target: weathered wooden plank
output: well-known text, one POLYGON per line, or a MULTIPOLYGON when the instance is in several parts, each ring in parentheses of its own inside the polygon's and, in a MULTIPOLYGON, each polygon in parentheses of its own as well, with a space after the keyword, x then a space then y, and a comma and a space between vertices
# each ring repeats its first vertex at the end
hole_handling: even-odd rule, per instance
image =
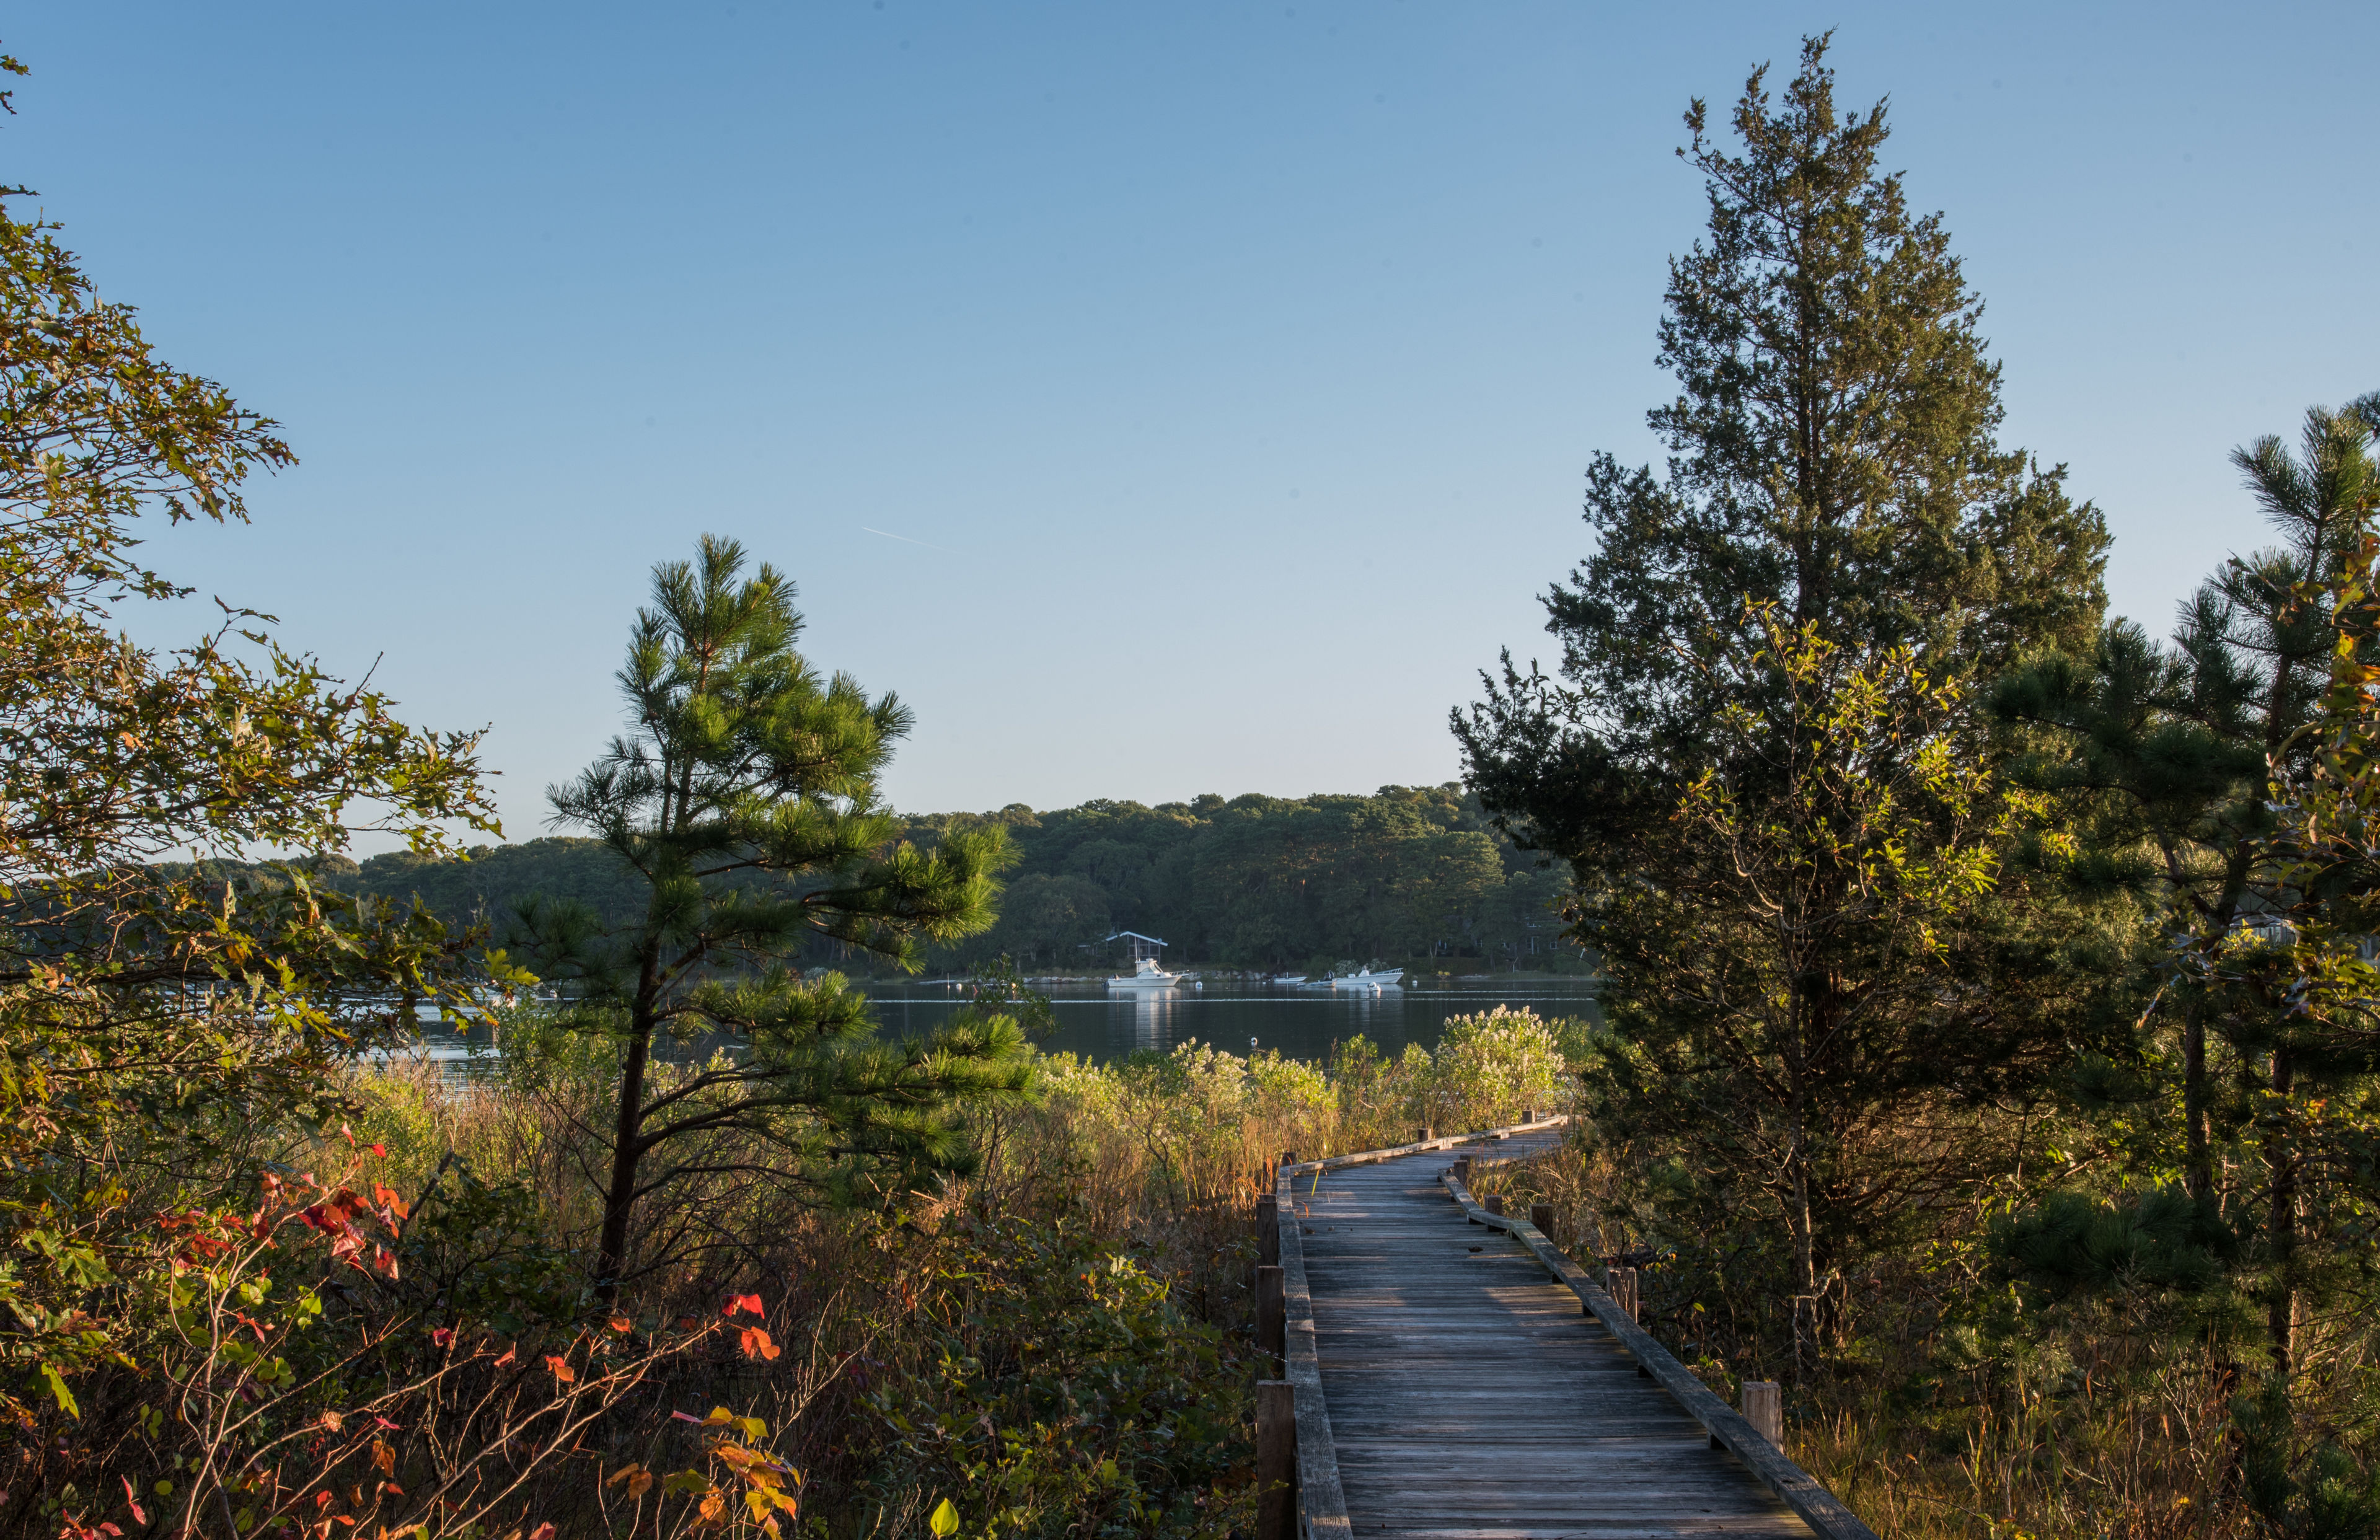
POLYGON ((1486 1227, 1504 1231, 1575 1293, 1589 1312, 1636 1357, 1637 1361, 1708 1433, 1799 1514, 1825 1540, 1876 1540, 1872 1531, 1828 1490, 1791 1461, 1734 1409, 1730 1407, 1636 1324, 1633 1316, 1524 1219, 1488 1216, 1450 1175, 1439 1179, 1468 1216, 1486 1227))
MULTIPOLYGON (((1327 1390, 1343 1497, 1360 1540, 1381 1534, 1659 1536, 1666 1540, 1696 1534, 1809 1540, 1809 1530, 1737 1461, 1712 1449, 1699 1424, 1657 1386, 1637 1376, 1634 1358, 1594 1322, 1537 1259, 1448 1203, 1427 1159, 1369 1162, 1305 1171, 1282 1183, 1281 1231, 1297 1235, 1316 1317, 1315 1343, 1327 1390)), ((1460 1146, 1483 1167, 1490 1151, 1521 1157, 1549 1142, 1549 1130, 1493 1146, 1468 1140, 1460 1146)))
MULTIPOLYGON (((1353 1540, 1316 1347, 1315 1316, 1299 1227, 1286 1218, 1277 1226, 1284 1331, 1283 1376, 1292 1386, 1296 1440, 1298 1527, 1304 1540, 1353 1540)), ((1284 1177, 1276 1188, 1282 1206, 1294 1212, 1284 1177)))

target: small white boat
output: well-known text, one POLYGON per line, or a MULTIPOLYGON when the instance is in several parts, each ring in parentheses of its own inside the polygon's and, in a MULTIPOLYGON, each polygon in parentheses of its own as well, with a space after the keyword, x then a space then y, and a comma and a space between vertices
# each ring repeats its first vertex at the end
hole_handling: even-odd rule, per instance
POLYGON ((1127 975, 1112 976, 1106 980, 1110 988, 1153 988, 1176 987, 1182 975, 1161 970, 1153 959, 1144 957, 1136 961, 1134 973, 1127 975))
POLYGON ((1302 987, 1310 982, 1303 973, 1295 973, 1272 976, 1269 981, 1270 985, 1278 987, 1302 987))
POLYGON ((1127 931, 1118 931, 1092 945, 1103 946, 1121 940, 1129 944, 1135 970, 1127 975, 1112 976, 1106 981, 1111 989, 1152 989, 1172 988, 1177 986, 1183 976, 1177 972, 1167 972, 1159 965, 1158 957, 1167 943, 1160 940, 1127 931))
POLYGON ((1376 972, 1367 967, 1352 974, 1333 977, 1330 982, 1334 988, 1377 989, 1390 988, 1402 988, 1402 968, 1376 972))

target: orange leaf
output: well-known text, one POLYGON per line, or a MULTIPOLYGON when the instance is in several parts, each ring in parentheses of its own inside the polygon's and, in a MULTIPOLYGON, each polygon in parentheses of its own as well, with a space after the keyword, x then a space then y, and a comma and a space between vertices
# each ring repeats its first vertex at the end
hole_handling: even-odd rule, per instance
POLYGON ((722 1313, 731 1316, 741 1311, 747 1311, 756 1316, 765 1315, 760 1298, 757 1293, 734 1296, 722 1313))
POLYGON ((614 1313, 607 1322, 610 1329, 617 1333, 625 1334, 633 1330, 633 1322, 625 1315, 614 1313))
POLYGON ((774 1344, 766 1331, 757 1327, 745 1328, 738 1334, 742 1351, 748 1356, 757 1357, 766 1361, 772 1361, 781 1356, 782 1349, 774 1344))
POLYGON ((556 1355, 547 1355, 544 1362, 559 1382, 565 1384, 573 1383, 577 1376, 564 1357, 556 1355))

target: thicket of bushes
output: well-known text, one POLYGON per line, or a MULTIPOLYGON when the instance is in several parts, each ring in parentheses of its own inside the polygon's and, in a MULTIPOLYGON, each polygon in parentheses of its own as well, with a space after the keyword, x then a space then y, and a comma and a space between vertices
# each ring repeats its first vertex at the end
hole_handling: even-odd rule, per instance
POLYGON ((249 1129, 208 1169, 173 1168, 128 1141, 118 1200, 131 1210, 177 1216, 157 1232, 167 1266, 122 1274, 109 1292, 127 1366, 77 1377, 75 1405, 41 1408, 9 1477, 13 1533, 163 1532, 468 1535, 719 1533, 912 1534, 947 1498, 968 1534, 1225 1535, 1250 1522, 1252 1206, 1282 1148, 1319 1152, 1410 1136, 1409 1124, 1482 1125, 1560 1097, 1564 1049, 1585 1028, 1501 1010, 1451 1023, 1441 1048, 1384 1059, 1359 1038, 1326 1064, 1227 1054, 1199 1044, 1104 1066, 1061 1055, 1038 1061, 1034 1096, 983 1118, 978 1176, 854 1207, 819 1207, 800 1187, 725 1180, 650 1216, 643 1243, 664 1260, 607 1314, 589 1275, 613 1056, 582 1037, 544 1030, 528 1008, 466 1076, 404 1059, 346 1073, 339 1124, 249 1129), (675 1246, 674 1237, 725 1235, 741 1242, 675 1246))

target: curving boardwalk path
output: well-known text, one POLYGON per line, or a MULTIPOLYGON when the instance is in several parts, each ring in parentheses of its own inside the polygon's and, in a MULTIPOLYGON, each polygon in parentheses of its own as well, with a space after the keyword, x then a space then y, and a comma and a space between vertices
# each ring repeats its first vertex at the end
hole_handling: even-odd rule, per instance
POLYGON ((1321 1171, 1301 1170, 1283 1185, 1293 1203, 1312 1303, 1314 1343, 1349 1523, 1355 1540, 1391 1534, 1442 1540, 1553 1540, 1570 1535, 1602 1540, 1704 1535, 1813 1540, 1813 1531, 1736 1456, 1718 1447, 1667 1389, 1638 1373, 1636 1358, 1513 1236, 1470 1222, 1437 1178, 1457 1154, 1501 1159, 1540 1149, 1560 1136, 1552 1130, 1321 1171))

